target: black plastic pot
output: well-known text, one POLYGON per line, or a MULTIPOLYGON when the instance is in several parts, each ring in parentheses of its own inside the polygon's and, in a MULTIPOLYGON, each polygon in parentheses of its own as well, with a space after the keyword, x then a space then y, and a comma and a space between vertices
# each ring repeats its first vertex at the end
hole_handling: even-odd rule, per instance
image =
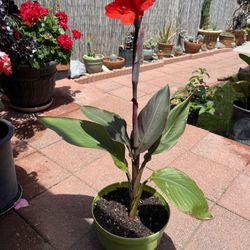
POLYGON ((250 109, 246 109, 243 104, 239 101, 238 100, 233 102, 233 109, 230 122, 228 136, 232 139, 240 142, 250 146, 250 109))
POLYGON ((2 88, 5 94, 10 100, 13 107, 29 108, 45 106, 51 102, 55 87, 56 67, 56 62, 45 63, 45 65, 39 69, 34 69, 29 66, 25 65, 13 65, 13 72, 10 76, 6 77, 2 84, 2 88))
POLYGON ((17 200, 21 197, 22 193, 21 187, 17 183, 14 160, 13 159, 13 155, 10 141, 14 133, 14 129, 12 125, 7 120, 0 119, 0 215, 6 212, 12 208, 17 200))
POLYGON ((189 114, 188 116, 187 123, 191 125, 196 126, 198 121, 199 115, 199 110, 192 110, 189 114))
POLYGON ((124 49, 121 47, 119 47, 119 56, 124 58, 125 59, 125 63, 124 65, 125 67, 129 67, 132 66, 133 54, 133 50, 128 49, 124 49))

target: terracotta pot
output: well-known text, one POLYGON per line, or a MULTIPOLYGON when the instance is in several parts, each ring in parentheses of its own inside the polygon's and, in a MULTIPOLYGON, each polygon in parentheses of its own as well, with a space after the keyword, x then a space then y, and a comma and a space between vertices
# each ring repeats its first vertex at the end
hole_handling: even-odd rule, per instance
POLYGON ((66 64, 59 64, 55 66, 57 67, 56 68, 58 72, 67 71, 69 70, 69 64, 64 65, 66 64))
POLYGON ((235 38, 235 42, 237 46, 242 45, 245 41, 245 33, 243 31, 239 30, 235 30, 234 32, 235 38))
POLYGON ((194 54, 199 52, 201 48, 202 43, 201 45, 201 43, 195 43, 187 41, 184 41, 185 52, 187 53, 194 54))
POLYGON ((170 57, 171 54, 173 49, 173 44, 160 43, 159 41, 158 46, 158 50, 161 50, 163 53, 165 57, 170 57))
POLYGON ((232 35, 233 36, 228 36, 220 35, 219 38, 220 42, 226 46, 226 48, 232 48, 232 44, 234 43, 234 36, 232 35))
POLYGON ((199 29, 198 33, 204 36, 204 42, 207 46, 207 47, 209 50, 214 49, 217 42, 217 40, 219 36, 222 31, 221 30, 215 31, 205 30, 199 29))
POLYGON ((158 59, 163 59, 164 55, 165 54, 161 51, 158 51, 157 53, 158 59))
POLYGON ((119 69, 123 67, 125 62, 125 59, 121 57, 117 57, 116 61, 111 61, 109 57, 107 57, 103 59, 103 63, 107 68, 111 70, 115 69, 119 69))

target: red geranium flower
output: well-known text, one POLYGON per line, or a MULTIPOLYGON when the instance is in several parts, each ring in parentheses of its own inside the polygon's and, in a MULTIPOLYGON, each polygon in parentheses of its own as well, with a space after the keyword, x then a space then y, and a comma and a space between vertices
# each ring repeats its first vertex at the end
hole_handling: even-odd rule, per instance
POLYGON ((57 37, 57 41, 60 47, 64 49, 65 50, 70 50, 72 48, 73 44, 73 40, 66 34, 63 34, 57 37))
POLYGON ((64 12, 58 12, 54 15, 58 18, 59 24, 65 31, 68 29, 67 23, 68 21, 68 17, 66 13, 64 12))
POLYGON ((40 4, 38 3, 33 3, 28 1, 20 5, 20 15, 21 17, 27 25, 31 26, 32 25, 36 22, 43 17, 48 15, 48 9, 46 8, 42 8, 40 4))
POLYGON ((72 32, 73 37, 76 39, 80 39, 82 34, 80 33, 82 32, 77 31, 79 30, 73 29, 72 32))
POLYGON ((133 24, 135 20, 143 16, 144 12, 154 4, 155 0, 113 0, 115 1, 109 4, 105 7, 106 11, 106 15, 111 18, 114 18, 121 19, 122 24, 126 25, 129 24, 133 24))
POLYGON ((11 65, 11 61, 9 57, 6 53, 0 51, 0 76, 3 72, 6 75, 10 75, 12 72, 11 65))

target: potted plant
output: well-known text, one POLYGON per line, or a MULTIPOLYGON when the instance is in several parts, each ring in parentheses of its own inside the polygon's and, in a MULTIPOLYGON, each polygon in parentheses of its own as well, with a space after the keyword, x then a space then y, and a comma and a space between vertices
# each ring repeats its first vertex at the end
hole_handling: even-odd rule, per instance
POLYGON ((1 1, 0 36, 0 50, 9 54, 13 66, 12 68, 13 72, 9 77, 4 77, 2 87, 5 93, 10 100, 12 106, 17 109, 26 112, 32 112, 41 110, 47 108, 52 102, 52 98, 55 85, 55 76, 57 63, 67 64, 70 57, 73 44, 73 40, 65 33, 68 28, 67 23, 67 15, 63 12, 56 12, 55 15, 52 11, 42 7, 37 1, 31 2, 26 2, 22 3, 19 10, 12 0, 10 5, 8 1, 1 1))
POLYGON ((208 210, 208 205, 201 190, 187 175, 174 168, 167 168, 156 171, 148 178, 143 180, 143 172, 147 164, 155 155, 167 150, 174 146, 184 130, 189 109, 189 99, 174 108, 170 111, 170 100, 169 87, 167 86, 158 91, 149 101, 138 115, 137 89, 139 78, 140 60, 142 56, 143 40, 143 34, 140 30, 143 12, 153 5, 152 1, 135 4, 134 0, 113 2, 106 6, 106 15, 112 18, 119 18, 124 25, 134 24, 135 29, 132 74, 133 95, 132 134, 128 137, 126 121, 116 114, 90 106, 84 106, 80 109, 91 121, 66 118, 46 117, 39 119, 43 124, 57 132, 68 142, 77 146, 104 150, 111 154, 115 165, 122 171, 127 178, 127 183, 115 183, 101 190, 94 199, 92 206, 92 212, 99 237, 105 249, 128 249, 132 250, 147 249, 156 249, 169 218, 169 208, 165 197, 182 211, 199 219, 209 219, 211 216, 208 210), (147 185, 149 182, 153 182, 163 195, 147 185), (132 172, 130 171, 125 155, 130 155, 132 172), (134 224, 140 224, 143 228, 141 234, 134 224), (146 224, 146 228, 141 224, 140 219, 146 224), (118 12, 122 9, 127 11, 118 12))
POLYGON ((226 46, 226 48, 232 48, 232 46, 234 42, 234 40, 235 38, 233 33, 229 31, 225 32, 222 32, 219 36, 219 38, 220 42, 226 46))
MULTIPOLYGON (((16 176, 15 167, 12 150, 11 143, 10 141, 14 133, 14 128, 12 124, 6 120, 0 118, 0 215, 10 210, 20 198, 22 194, 22 188, 18 185, 16 176)), ((7 54, 0 51, 0 75, 10 75, 12 72, 11 66, 11 62, 7 54)), ((0 99, 0 112, 3 107, 0 99)))
POLYGON ((190 108, 187 123, 192 125, 196 125, 200 114, 207 113, 213 115, 215 111, 214 106, 213 97, 216 91, 216 87, 209 87, 204 80, 204 77, 209 77, 208 71, 204 68, 199 68, 194 71, 191 77, 183 89, 179 90, 173 94, 171 100, 171 104, 172 108, 186 100, 191 94, 190 103, 190 108))
POLYGON ((173 30, 173 22, 171 22, 167 24, 159 31, 159 39, 158 46, 158 50, 162 50, 164 54, 165 57, 169 57, 171 55, 173 48, 173 40, 175 36, 175 32, 173 30))
POLYGON ((152 60, 155 48, 156 48, 156 43, 153 38, 153 37, 148 38, 150 39, 145 40, 145 42, 143 44, 143 52, 144 60, 150 61, 151 60, 152 60))
MULTIPOLYGON (((250 67, 245 69, 240 69, 236 77, 231 78, 232 83, 234 89, 238 95, 237 99, 233 103, 233 109, 230 122, 229 131, 229 137, 245 144, 250 145, 250 129, 249 125, 250 117, 250 67)), ((239 54, 240 58, 246 62, 250 66, 250 57, 243 54, 239 54)))
POLYGON ((92 44, 90 35, 87 40, 87 55, 86 53, 83 57, 83 59, 86 69, 87 73, 91 74, 94 73, 98 73, 102 71, 102 68, 104 56, 101 54, 95 54, 92 49, 92 44))
POLYGON ((181 47, 179 46, 177 46, 173 48, 174 52, 174 56, 178 56, 176 57, 183 55, 184 53, 181 47))
MULTIPOLYGON (((187 53, 194 54, 199 52, 201 48, 202 44, 202 40, 199 39, 201 39, 200 35, 196 40, 194 37, 190 36, 186 37, 184 37, 184 44, 185 52, 187 53)), ((202 38, 203 40, 203 37, 202 38)))
POLYGON ((115 69, 119 69, 123 67, 125 62, 125 59, 114 54, 112 54, 108 57, 106 57, 103 59, 103 63, 108 69, 112 70, 115 69))

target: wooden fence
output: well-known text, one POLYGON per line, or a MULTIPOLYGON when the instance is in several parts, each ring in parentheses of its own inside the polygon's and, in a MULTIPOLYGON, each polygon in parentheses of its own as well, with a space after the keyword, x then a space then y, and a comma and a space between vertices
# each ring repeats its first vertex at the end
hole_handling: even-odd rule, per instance
MULTIPOLYGON (((56 8, 58 7, 62 10, 67 12, 69 16, 69 23, 71 28, 75 28, 79 30, 83 33, 83 38, 75 44, 75 48, 74 55, 81 58, 86 51, 86 39, 87 35, 91 35, 93 39, 93 46, 96 53, 103 53, 105 54, 118 53, 118 48, 121 43, 123 43, 125 35, 131 27, 127 26, 122 26, 119 21, 110 19, 106 17, 104 8, 107 3, 111 2, 111 0, 40 0, 41 3, 52 8, 56 8)), ((185 30, 191 35, 196 35, 199 27, 203 0, 156 0, 156 2, 152 8, 145 13, 144 22, 146 38, 152 36, 157 40, 159 29, 163 27, 165 23, 173 20, 175 21, 176 31, 178 33, 183 30, 185 30)), ((231 18, 233 12, 236 7, 236 0, 213 0, 211 7, 211 23, 217 24, 220 29, 225 29, 227 21, 231 18)), ((17 0, 18 4, 22 2, 22 0, 17 0)))

